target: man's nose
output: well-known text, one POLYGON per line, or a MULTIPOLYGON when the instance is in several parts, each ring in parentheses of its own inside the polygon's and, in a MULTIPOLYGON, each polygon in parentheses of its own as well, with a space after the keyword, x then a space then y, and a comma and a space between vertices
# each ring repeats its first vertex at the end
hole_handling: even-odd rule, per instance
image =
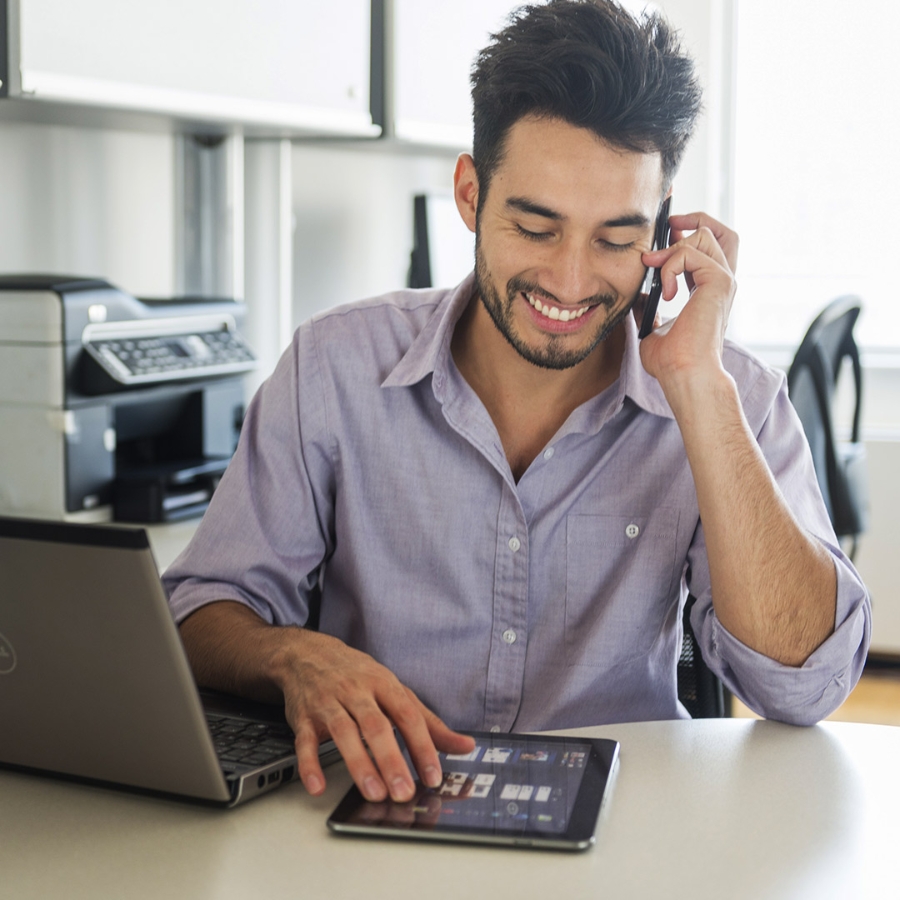
POLYGON ((600 280, 595 255, 591 247, 575 241, 563 241, 556 247, 550 260, 546 277, 541 280, 543 286, 564 304, 576 304, 601 292, 600 280))

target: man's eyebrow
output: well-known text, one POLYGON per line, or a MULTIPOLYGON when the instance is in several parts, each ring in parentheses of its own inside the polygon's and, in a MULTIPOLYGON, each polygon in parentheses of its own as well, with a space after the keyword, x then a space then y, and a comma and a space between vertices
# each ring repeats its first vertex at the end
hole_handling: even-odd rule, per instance
POLYGON ((557 221, 563 220, 565 217, 560 213, 543 206, 526 198, 520 197, 511 197, 506 200, 506 206, 527 214, 531 214, 557 221))
POLYGON ((650 220, 644 215, 640 213, 632 213, 604 222, 603 226, 609 228, 632 227, 646 227, 650 224, 650 220))
MULTIPOLYGON (((506 200, 506 206, 524 213, 535 215, 555 221, 561 221, 566 218, 563 214, 523 197, 511 197, 506 200)), ((650 221, 645 215, 636 212, 617 217, 602 223, 602 227, 609 228, 639 227, 643 228, 650 225, 650 221)))

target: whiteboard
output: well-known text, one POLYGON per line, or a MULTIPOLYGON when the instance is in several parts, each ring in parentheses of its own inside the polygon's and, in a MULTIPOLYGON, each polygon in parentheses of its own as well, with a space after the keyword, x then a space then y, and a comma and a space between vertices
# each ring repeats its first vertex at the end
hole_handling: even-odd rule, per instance
POLYGON ((371 0, 67 0, 19 0, 21 94, 33 99, 81 103, 220 120, 317 128, 334 133, 377 133, 370 112, 371 0))

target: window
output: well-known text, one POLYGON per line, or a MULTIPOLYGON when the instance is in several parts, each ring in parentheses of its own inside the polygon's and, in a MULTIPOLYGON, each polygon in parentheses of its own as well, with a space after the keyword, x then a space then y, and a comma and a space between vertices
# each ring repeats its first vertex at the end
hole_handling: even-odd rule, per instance
POLYGON ((808 0, 744 0, 737 5, 734 210, 735 224, 742 241, 738 271, 739 299, 733 312, 730 335, 750 346, 795 348, 815 314, 830 300, 847 292, 861 295, 865 308, 855 335, 871 354, 900 348, 900 240, 895 223, 900 205, 900 87, 895 55, 900 23, 900 5, 893 0, 808 0))

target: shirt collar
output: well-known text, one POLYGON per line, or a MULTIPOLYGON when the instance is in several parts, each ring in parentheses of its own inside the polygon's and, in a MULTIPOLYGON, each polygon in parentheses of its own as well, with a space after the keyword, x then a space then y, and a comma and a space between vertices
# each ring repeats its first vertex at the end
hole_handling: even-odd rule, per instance
MULTIPOLYGON (((452 339, 455 326, 474 294, 474 273, 470 273, 456 288, 446 293, 439 301, 434 313, 399 362, 384 381, 381 387, 400 387, 414 385, 432 373, 436 375, 434 389, 440 394, 448 363, 452 339)), ((632 314, 622 320, 625 331, 625 346, 614 408, 617 413, 627 397, 647 412, 668 418, 674 417, 658 381, 648 374, 641 363, 637 324, 632 314)))
POLYGON ((623 322, 626 334, 623 358, 618 385, 617 409, 621 408, 625 397, 629 397, 636 405, 650 413, 672 419, 674 416, 658 381, 645 370, 640 358, 640 342, 638 338, 638 327, 634 315, 628 315, 623 322))
POLYGON ((414 385, 433 372, 437 375, 436 381, 442 380, 447 368, 454 328, 474 294, 474 273, 470 273, 455 289, 445 293, 439 300, 434 313, 399 362, 382 383, 382 387, 400 387, 414 385))

